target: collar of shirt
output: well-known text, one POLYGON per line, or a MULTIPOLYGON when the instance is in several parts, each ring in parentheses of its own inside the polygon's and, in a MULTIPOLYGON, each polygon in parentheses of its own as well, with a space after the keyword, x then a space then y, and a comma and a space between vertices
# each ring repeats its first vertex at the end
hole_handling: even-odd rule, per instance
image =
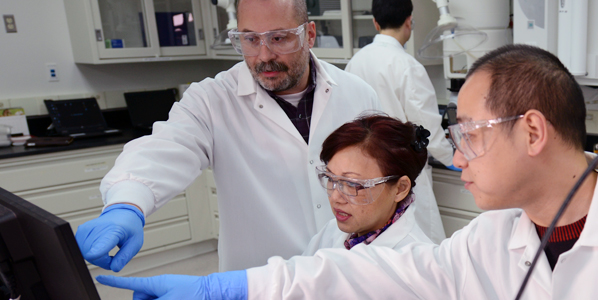
POLYGON ((381 34, 377 34, 374 38, 373 43, 376 44, 384 44, 399 48, 403 51, 405 51, 404 47, 400 44, 398 40, 393 37, 387 35, 381 34))

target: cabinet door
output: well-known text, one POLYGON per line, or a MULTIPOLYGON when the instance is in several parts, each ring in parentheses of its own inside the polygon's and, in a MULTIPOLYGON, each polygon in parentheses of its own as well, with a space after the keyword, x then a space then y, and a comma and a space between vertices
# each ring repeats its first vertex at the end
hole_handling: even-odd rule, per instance
POLYGON ((206 53, 206 49, 200 4, 199 1, 185 0, 153 0, 153 4, 157 31, 157 40, 159 41, 161 56, 202 55, 206 53))
POLYGON ((149 0, 130 0, 126 1, 118 0, 91 0, 92 12, 96 34, 96 43, 100 59, 115 58, 149 57, 156 56, 159 52, 159 45, 157 40, 153 39, 151 33, 156 31, 156 27, 153 21, 154 9, 149 0))
POLYGON ((349 59, 352 54, 352 40, 351 29, 350 4, 349 0, 306 0, 309 18, 309 20, 315 22, 316 26, 316 39, 315 44, 312 50, 318 58, 349 59))

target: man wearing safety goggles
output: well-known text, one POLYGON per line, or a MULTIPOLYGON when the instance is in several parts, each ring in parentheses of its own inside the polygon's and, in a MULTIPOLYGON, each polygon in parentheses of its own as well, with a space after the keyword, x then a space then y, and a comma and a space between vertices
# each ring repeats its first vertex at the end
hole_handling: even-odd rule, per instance
MULTIPOLYGON (((319 152, 323 141, 332 131, 365 111, 380 109, 380 105, 372 88, 360 79, 316 58, 310 49, 315 43, 316 25, 308 20, 305 0, 240 0, 237 5, 238 29, 229 32, 232 46, 244 57, 243 61, 216 76, 191 85, 171 111, 167 122, 156 123, 153 134, 131 142, 126 145, 115 166, 102 181, 101 190, 107 207, 102 216, 79 227, 77 238, 85 259, 102 267, 118 271, 135 255, 142 245, 144 219, 186 188, 208 167, 212 168, 218 191, 220 231, 218 251, 221 271, 242 269, 263 264, 272 255, 287 257, 302 253, 313 235, 333 217, 326 194, 320 186, 314 170, 320 163, 319 152), (108 256, 108 251, 118 245, 124 245, 114 257, 108 256), (105 239, 113 230, 124 233, 111 240, 105 239)), ((210 218, 206 208, 204 218, 210 218)))

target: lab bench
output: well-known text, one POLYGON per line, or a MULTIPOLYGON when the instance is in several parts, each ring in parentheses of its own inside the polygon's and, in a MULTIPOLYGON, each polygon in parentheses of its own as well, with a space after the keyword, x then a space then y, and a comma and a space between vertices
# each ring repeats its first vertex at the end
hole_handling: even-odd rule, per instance
MULTIPOLYGON (((67 146, 30 148, 19 146, 0 148, 0 186, 5 189, 60 217, 69 222, 74 232, 79 225, 98 216, 103 208, 99 186, 101 180, 113 166, 125 143, 150 132, 120 126, 123 134, 77 140, 67 146)), ((217 226, 217 205, 215 185, 211 171, 207 170, 187 188, 146 220, 144 245, 138 255, 121 273, 127 274, 156 267, 186 258, 216 250, 217 226)), ((94 275, 106 272, 92 265, 88 265, 94 275)), ((37 129, 32 125, 32 133, 37 129)))

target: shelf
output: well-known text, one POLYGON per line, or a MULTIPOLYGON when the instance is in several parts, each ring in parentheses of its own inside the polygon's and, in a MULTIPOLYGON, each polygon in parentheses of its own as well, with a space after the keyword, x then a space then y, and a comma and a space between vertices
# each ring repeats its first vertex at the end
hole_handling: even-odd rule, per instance
POLYGON ((373 19, 373 15, 354 15, 351 17, 355 20, 371 20, 373 19))
POLYGON ((336 15, 332 15, 318 16, 309 16, 309 20, 311 21, 320 20, 340 20, 342 19, 342 15, 340 14, 336 15))

